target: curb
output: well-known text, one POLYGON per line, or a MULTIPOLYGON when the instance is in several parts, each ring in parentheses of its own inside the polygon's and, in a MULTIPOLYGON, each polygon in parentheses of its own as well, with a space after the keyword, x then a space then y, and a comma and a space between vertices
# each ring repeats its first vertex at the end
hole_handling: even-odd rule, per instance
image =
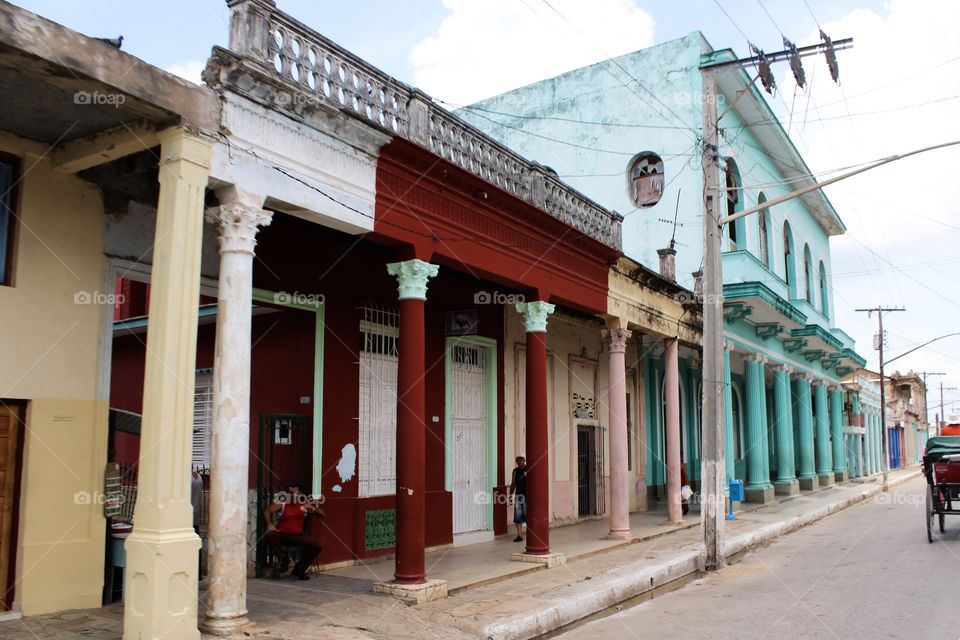
MULTIPOLYGON (((492 640, 524 640, 538 637, 570 625, 631 599, 702 570, 700 550, 684 551, 661 563, 645 567, 622 576, 594 579, 591 584, 593 590, 589 593, 569 597, 545 608, 507 621, 491 623, 483 628, 482 637, 492 640)), ((728 557, 765 543, 814 523, 828 516, 846 509, 882 492, 882 485, 865 488, 851 496, 790 519, 764 526, 755 531, 740 535, 727 541, 724 551, 728 557)), ((888 489, 920 476, 922 471, 917 470, 888 481, 888 489)))

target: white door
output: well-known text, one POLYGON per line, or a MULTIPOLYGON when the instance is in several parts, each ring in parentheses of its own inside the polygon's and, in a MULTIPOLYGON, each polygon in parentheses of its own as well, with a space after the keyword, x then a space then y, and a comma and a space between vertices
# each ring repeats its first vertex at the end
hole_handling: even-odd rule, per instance
POLYGON ((487 475, 487 438, 489 425, 486 398, 486 349, 476 345, 454 344, 451 348, 451 408, 452 430, 452 474, 454 521, 453 526, 455 534, 488 530, 487 512, 491 509, 490 493, 492 488, 487 475))

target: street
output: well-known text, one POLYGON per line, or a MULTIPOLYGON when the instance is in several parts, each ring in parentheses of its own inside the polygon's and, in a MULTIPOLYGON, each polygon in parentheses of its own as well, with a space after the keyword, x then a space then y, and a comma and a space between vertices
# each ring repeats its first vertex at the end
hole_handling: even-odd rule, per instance
POLYGON ((957 639, 960 635, 955 613, 957 576, 960 565, 960 519, 946 518, 946 531, 931 544, 926 541, 922 509, 924 480, 918 477, 878 497, 833 516, 749 554, 720 573, 697 580, 672 593, 564 633, 561 638, 577 639, 670 637, 675 639, 730 638, 864 638, 957 639))

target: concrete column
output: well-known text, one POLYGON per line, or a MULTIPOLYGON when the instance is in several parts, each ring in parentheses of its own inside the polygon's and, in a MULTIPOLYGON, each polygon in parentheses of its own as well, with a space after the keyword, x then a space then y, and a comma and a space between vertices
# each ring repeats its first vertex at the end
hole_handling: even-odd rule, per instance
POLYGON ((761 362, 760 375, 760 384, 763 391, 761 408, 761 422, 762 428, 761 432, 763 443, 762 445, 764 453, 762 458, 763 464, 763 476, 766 480, 767 484, 772 487, 771 480, 771 455, 770 438, 771 424, 768 415, 768 410, 767 401, 768 395, 765 382, 765 368, 764 363, 767 361, 765 357, 761 362))
POLYGON ((523 316, 526 334, 526 430, 527 484, 527 523, 526 556, 551 556, 549 536, 549 458, 550 446, 547 419, 547 357, 546 334, 548 317, 555 309, 554 305, 541 301, 518 303, 515 308, 523 316))
POLYGON ((254 251, 258 228, 269 224, 273 214, 262 209, 263 197, 253 196, 231 188, 219 193, 222 205, 210 215, 219 225, 220 260, 214 373, 209 532, 210 574, 205 613, 201 625, 204 631, 217 635, 228 635, 248 623, 246 606, 247 580, 247 519, 241 516, 248 511, 249 459, 250 436, 249 429, 252 281, 254 251))
POLYGON ((395 583, 413 585, 425 583, 425 450, 426 428, 425 401, 425 304, 428 279, 437 275, 439 267, 418 259, 387 264, 387 272, 398 279, 399 302, 399 328, 397 396, 396 520, 397 524, 395 570, 395 583))
POLYGON ((627 324, 621 321, 615 321, 611 329, 602 331, 608 341, 609 359, 609 395, 608 404, 610 432, 609 438, 610 466, 610 528, 607 538, 630 539, 628 450, 625 353, 627 341, 633 333, 623 327, 627 324))
POLYGON ((137 504, 135 508, 136 527, 125 543, 126 559, 123 637, 127 640, 163 638, 200 639, 197 620, 199 538, 193 530, 190 496, 194 384, 204 198, 212 149, 204 140, 181 129, 169 129, 160 133, 159 189, 149 307, 150 328, 147 338, 137 504))
POLYGON ((836 482, 845 482, 849 476, 844 443, 845 439, 843 428, 842 412, 843 404, 843 395, 842 388, 834 385, 830 390, 830 425, 833 441, 833 471, 836 482))
POLYGON ((747 502, 765 503, 774 500, 774 487, 769 481, 769 473, 764 460, 768 455, 764 434, 766 427, 764 419, 765 394, 763 356, 756 354, 749 354, 746 361, 746 403, 745 413, 747 429, 747 484, 745 492, 747 502))
POLYGON ((794 495, 799 492, 799 483, 795 476, 795 464, 793 426, 793 413, 792 398, 790 386, 790 367, 781 364, 774 367, 774 386, 775 426, 776 434, 775 447, 777 455, 778 469, 777 479, 775 483, 775 493, 782 495, 794 495))
POLYGON ((828 404, 827 387, 826 383, 818 380, 814 385, 814 390, 816 430, 816 466, 820 487, 833 484, 832 455, 832 449, 830 435, 830 424, 828 404))
POLYGON ((666 339, 664 343, 664 368, 665 418, 666 445, 665 456, 666 460, 667 508, 667 524, 676 524, 682 521, 680 464, 681 465, 680 445, 681 439, 679 381, 679 347, 677 339, 666 339))
POLYGON ((799 471, 797 475, 801 490, 811 490, 818 487, 818 480, 815 471, 815 465, 812 410, 811 401, 811 377, 804 374, 795 378, 795 384, 798 406, 798 429, 800 448, 800 462, 799 471))
POLYGON ((732 390, 730 354, 734 347, 733 343, 725 340, 724 347, 724 387, 725 465, 727 490, 729 493, 729 482, 735 478, 734 426, 733 421, 733 394, 732 390))

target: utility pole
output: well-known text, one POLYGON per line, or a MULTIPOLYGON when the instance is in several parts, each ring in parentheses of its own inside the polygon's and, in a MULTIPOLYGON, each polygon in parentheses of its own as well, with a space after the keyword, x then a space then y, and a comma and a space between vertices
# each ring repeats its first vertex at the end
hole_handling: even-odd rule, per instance
POLYGON ((882 491, 888 491, 889 458, 888 445, 888 435, 886 427, 886 413, 884 367, 884 334, 882 317, 884 312, 906 311, 903 307, 891 308, 878 306, 874 308, 868 308, 854 309, 858 312, 868 312, 868 317, 875 311, 878 315, 878 322, 879 334, 878 345, 880 361, 879 361, 881 408, 881 434, 883 457, 882 491))
POLYGON ((941 380, 940 387, 940 412, 938 426, 937 431, 937 435, 940 435, 940 428, 942 424, 945 424, 944 406, 943 393, 944 390, 956 390, 958 388, 944 387, 941 380))
MULTIPOLYGON (((924 422, 926 423, 929 437, 929 422, 928 407, 927 384, 927 376, 936 376, 947 375, 942 372, 931 372, 923 371, 918 373, 923 377, 924 403, 924 422)), ((939 424, 937 424, 938 432, 937 430, 937 435, 939 435, 939 424)))
MULTIPOLYGON (((721 569, 725 563, 724 543, 726 482, 724 404, 724 337, 721 239, 723 225, 729 222, 721 206, 723 199, 720 189, 719 121, 749 89, 740 96, 718 117, 717 110, 717 74, 732 69, 738 71, 744 66, 765 65, 782 60, 790 60, 792 66, 799 66, 799 57, 821 53, 826 54, 834 76, 835 62, 834 50, 852 46, 852 38, 835 41, 825 38, 822 44, 790 49, 767 55, 758 50, 757 56, 705 64, 701 66, 702 82, 703 139, 702 160, 704 199, 703 334, 702 466, 701 471, 701 532, 704 549, 704 564, 707 571, 721 569)), ((762 80, 766 84, 772 77, 768 72, 762 80)))

